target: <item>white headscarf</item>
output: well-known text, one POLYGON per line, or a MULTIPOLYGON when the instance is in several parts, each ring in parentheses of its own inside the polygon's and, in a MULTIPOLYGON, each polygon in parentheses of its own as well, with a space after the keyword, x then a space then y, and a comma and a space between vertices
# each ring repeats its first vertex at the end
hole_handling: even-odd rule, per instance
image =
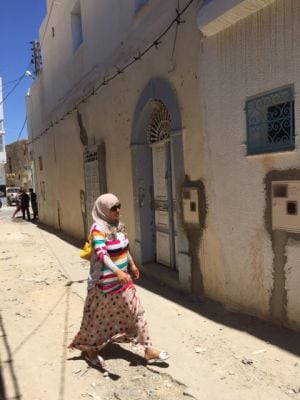
POLYGON ((120 231, 124 231, 124 224, 117 220, 113 220, 109 217, 109 213, 112 207, 121 203, 115 195, 110 193, 106 193, 99 196, 96 200, 93 207, 92 212, 92 216, 94 221, 99 225, 101 232, 108 234, 112 234, 120 231))

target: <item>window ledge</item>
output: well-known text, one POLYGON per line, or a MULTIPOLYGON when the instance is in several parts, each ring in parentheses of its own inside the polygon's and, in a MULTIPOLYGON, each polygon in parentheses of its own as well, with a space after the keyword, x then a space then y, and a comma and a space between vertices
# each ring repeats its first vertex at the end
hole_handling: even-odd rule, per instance
POLYGON ((295 154, 296 146, 294 149, 286 150, 282 150, 270 152, 266 152, 253 154, 246 154, 246 158, 259 158, 267 156, 275 156, 273 157, 280 156, 280 157, 285 156, 293 155, 295 154))
POLYGON ((274 0, 229 0, 225 1, 213 0, 207 0, 199 10, 197 18, 198 29, 207 37, 211 36, 223 30, 263 8, 276 1, 274 0))

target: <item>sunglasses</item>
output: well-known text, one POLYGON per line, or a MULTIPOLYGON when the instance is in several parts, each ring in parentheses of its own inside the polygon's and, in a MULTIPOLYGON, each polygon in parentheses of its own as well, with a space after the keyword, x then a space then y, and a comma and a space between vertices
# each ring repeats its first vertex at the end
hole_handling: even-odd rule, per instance
POLYGON ((112 212, 118 211, 116 210, 121 208, 121 204, 117 204, 110 208, 110 211, 114 211, 112 212))

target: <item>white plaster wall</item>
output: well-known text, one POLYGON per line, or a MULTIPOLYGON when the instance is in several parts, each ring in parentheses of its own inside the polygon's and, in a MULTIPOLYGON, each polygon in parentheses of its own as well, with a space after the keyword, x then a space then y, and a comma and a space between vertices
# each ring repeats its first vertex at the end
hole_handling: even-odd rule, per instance
MULTIPOLYGON (((296 129, 296 150, 292 152, 246 157, 246 126, 244 110, 246 97, 289 84, 294 84, 297 97, 299 83, 298 62, 300 58, 299 39, 300 3, 296 0, 281 0, 212 37, 205 39, 200 46, 200 35, 196 28, 197 1, 184 18, 186 23, 172 29, 158 49, 154 49, 125 73, 106 86, 79 108, 90 144, 105 141, 106 149, 108 191, 116 192, 122 203, 122 218, 126 223, 130 238, 135 238, 134 201, 130 145, 135 108, 142 92, 150 80, 156 77, 165 78, 172 85, 180 107, 183 130, 184 162, 185 172, 190 180, 203 180, 208 205, 205 231, 198 250, 205 292, 209 297, 224 302, 230 307, 268 318, 269 298, 273 283, 272 278, 273 251, 264 220, 266 203, 264 180, 267 173, 273 169, 299 168, 299 103, 295 101, 296 129)), ((31 139, 38 138, 32 145, 38 183, 46 181, 46 199, 41 201, 40 215, 43 222, 58 227, 57 200, 61 208, 61 229, 78 237, 83 237, 83 224, 81 218, 79 191, 84 188, 82 153, 84 149, 79 139, 79 128, 75 111, 39 137, 41 132, 67 111, 106 76, 110 76, 118 66, 125 65, 136 52, 152 42, 172 19, 178 4, 177 0, 151 0, 135 16, 133 12, 134 1, 124 0, 119 8, 110 0, 82 2, 83 43, 73 55, 69 17, 75 1, 54 2, 48 24, 46 17, 40 31, 44 68, 33 85, 27 103, 31 139), (38 171, 37 162, 39 155, 43 155, 44 171, 38 171), (51 37, 51 26, 55 29, 55 37, 51 37)), ((295 320, 296 295, 295 286, 289 279, 289 318, 295 320)), ((290 251, 289 264, 294 268, 295 251, 290 251)), ((187 2, 180 0, 180 8, 187 2)))
POLYGON ((2 126, 0 126, 0 136, 3 148, 2 147, 2 151, 0 151, 0 166, 1 170, 0 175, 0 180, 1 184, 5 184, 6 183, 5 174, 3 176, 4 169, 4 165, 6 162, 5 142, 4 122, 3 107, 3 100, 2 83, 2 79, 0 76, 0 122, 2 126))
MULTIPOLYGON (((137 54, 137 49, 143 49, 153 42, 172 20, 176 16, 177 0, 170 0, 163 2, 156 0, 149 1, 137 14, 133 14, 134 0, 122 1, 121 8, 116 8, 115 2, 107 1, 99 2, 95 0, 81 3, 84 42, 75 55, 71 54, 71 38, 68 24, 69 12, 72 8, 73 1, 68 0, 54 5, 48 24, 48 30, 54 25, 56 37, 52 38, 49 32, 44 35, 45 20, 39 35, 44 38, 43 51, 44 69, 33 85, 27 103, 32 138, 36 137, 57 118, 59 118, 96 85, 102 81, 103 77, 116 72, 116 65, 122 67, 137 54)), ((199 131, 198 83, 197 64, 200 35, 196 26, 197 4, 182 18, 188 22, 179 26, 174 26, 158 49, 154 49, 127 71, 79 107, 90 144, 105 142, 108 191, 118 194, 122 204, 122 217, 126 224, 130 238, 135 238, 134 201, 130 144, 133 126, 133 118, 139 97, 151 79, 159 77, 168 80, 173 88, 181 110, 184 130, 183 137, 185 149, 190 155, 187 160, 187 170, 193 179, 199 179, 201 168, 201 135, 199 131), (190 157, 197 158, 197 162, 191 161, 190 157)), ((45 158, 46 170, 37 173, 37 180, 47 180, 47 201, 42 205, 41 218, 48 224, 57 226, 57 198, 62 208, 61 222, 63 230, 80 238, 83 233, 79 197, 79 190, 84 188, 82 154, 84 149, 79 140, 79 129, 76 116, 76 112, 72 112, 32 144, 36 161, 40 153, 45 158)), ((186 5, 186 1, 180 0, 179 4, 180 8, 186 5)))
POLYGON ((3 114, 3 99, 2 84, 2 77, 0 77, 0 103, 1 101, 0 108, 0 120, 3 120, 4 119, 3 114))
POLYGON ((299 104, 297 97, 300 82, 299 69, 300 49, 298 45, 300 36, 299 18, 300 14, 300 4, 297 0, 278 1, 218 34, 203 40, 202 45, 199 75, 202 83, 203 112, 205 139, 205 180, 208 196, 208 222, 205 236, 203 253, 205 289, 210 297, 226 299, 227 304, 231 307, 266 317, 268 313, 270 291, 272 287, 272 269, 273 255, 270 238, 265 226, 264 214, 266 205, 264 178, 271 169, 299 168, 299 104), (246 123, 244 109, 246 98, 288 84, 294 84, 296 96, 295 106, 296 150, 291 152, 247 157, 245 144, 246 138, 246 123))
MULTIPOLYGON (((42 50, 43 66, 44 71, 39 78, 39 89, 47 93, 47 104, 45 108, 54 115, 60 116, 61 113, 70 108, 78 98, 78 93, 82 91, 81 95, 89 91, 95 83, 101 83, 104 77, 116 71, 116 66, 132 59, 133 55, 137 55, 139 49, 145 48, 158 33, 163 31, 168 24, 176 15, 175 10, 178 5, 176 1, 170 0, 162 2, 158 0, 151 0, 135 14, 134 9, 134 0, 126 0, 116 3, 109 0, 103 0, 100 5, 98 0, 81 1, 81 13, 83 32, 83 43, 73 54, 70 16, 76 1, 72 0, 65 0, 61 2, 54 2, 53 6, 44 21, 40 29, 40 38, 42 50), (52 37, 51 28, 54 28, 54 37, 52 37)), ((187 4, 181 0, 181 4, 187 4)))

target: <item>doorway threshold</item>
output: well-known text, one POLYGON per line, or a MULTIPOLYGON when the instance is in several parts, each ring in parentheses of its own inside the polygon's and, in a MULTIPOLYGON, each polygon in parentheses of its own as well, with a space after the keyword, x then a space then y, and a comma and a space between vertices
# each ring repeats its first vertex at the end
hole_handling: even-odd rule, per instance
POLYGON ((180 284, 178 271, 175 270, 158 263, 151 262, 140 265, 140 269, 142 274, 149 278, 153 279, 157 281, 161 284, 168 286, 177 290, 182 290, 180 284))

